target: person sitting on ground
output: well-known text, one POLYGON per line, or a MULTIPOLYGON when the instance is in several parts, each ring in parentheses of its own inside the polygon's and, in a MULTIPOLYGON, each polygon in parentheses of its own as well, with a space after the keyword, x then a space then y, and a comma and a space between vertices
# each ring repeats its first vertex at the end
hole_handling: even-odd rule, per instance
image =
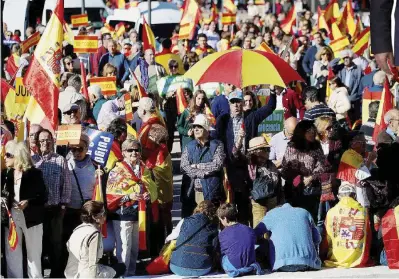
POLYGON ((185 218, 180 221, 172 232, 167 238, 166 241, 176 240, 176 247, 171 257, 170 264, 170 268, 173 273, 179 276, 203 276, 211 272, 215 259, 218 246, 218 230, 217 223, 216 208, 211 201, 202 201, 196 208, 192 216, 185 218))
POLYGON ((231 277, 235 277, 256 272, 257 275, 262 275, 261 266, 256 262, 255 253, 256 236, 254 230, 249 227, 237 222, 238 213, 235 205, 226 203, 220 206, 217 211, 218 218, 224 227, 224 229, 220 232, 219 237, 222 259, 222 266, 226 273, 231 277))
POLYGON ((327 214, 325 223, 326 229, 326 234, 328 245, 328 250, 327 257, 324 263, 327 267, 342 267, 346 268, 359 267, 365 267, 370 265, 369 258, 371 242, 371 237, 370 224, 368 219, 367 210, 356 201, 356 190, 354 186, 348 182, 343 182, 339 189, 338 194, 339 201, 337 205, 330 209, 327 214))
POLYGON ((309 212, 302 208, 292 207, 288 202, 282 206, 274 209, 267 213, 260 224, 255 229, 256 237, 262 237, 266 232, 269 236, 269 259, 272 271, 290 272, 312 270, 317 270, 321 268, 321 261, 318 255, 318 246, 321 241, 321 237, 309 212))

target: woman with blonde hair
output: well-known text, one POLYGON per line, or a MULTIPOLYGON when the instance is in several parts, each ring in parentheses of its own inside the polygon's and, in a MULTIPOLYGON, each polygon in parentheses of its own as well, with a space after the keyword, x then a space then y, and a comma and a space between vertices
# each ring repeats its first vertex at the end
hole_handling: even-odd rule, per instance
POLYGON ((194 94, 189 103, 189 107, 185 109, 183 113, 180 116, 178 120, 177 127, 179 133, 181 137, 182 148, 180 149, 184 150, 185 146, 194 138, 193 130, 191 126, 194 120, 196 115, 201 114, 206 114, 206 107, 210 108, 210 103, 207 97, 205 92, 202 90, 197 90, 194 94))
POLYGON ((102 76, 105 77, 109 77, 116 76, 117 72, 117 68, 115 66, 110 63, 106 63, 104 66, 102 73, 102 76))
MULTIPOLYGON (((22 242, 25 237, 26 249, 26 253, 28 261, 28 276, 31 278, 42 278, 41 260, 43 228, 44 206, 47 199, 45 186, 41 170, 35 168, 28 147, 22 142, 9 141, 5 147, 5 162, 7 169, 2 172, 2 206, 6 205, 7 208, 11 211, 11 215, 15 223, 18 240, 15 247, 10 247, 8 239, 8 233, 3 233, 3 237, 5 237, 7 266, 7 277, 12 278, 23 278, 23 269, 21 268, 23 261, 22 242)), ((8 227, 5 231, 8 232, 8 227)))
POLYGON ((327 105, 336 113, 336 118, 341 127, 343 127, 349 130, 349 126, 347 121, 348 117, 347 118, 347 113, 351 108, 351 103, 349 99, 348 90, 339 77, 336 77, 328 81, 331 90, 331 94, 328 99, 327 105))
POLYGON ((334 59, 334 55, 330 47, 326 46, 320 49, 316 54, 315 59, 316 57, 316 60, 313 66, 313 74, 314 78, 316 81, 315 85, 318 89, 326 86, 327 79, 328 75, 328 68, 329 62, 333 60, 334 59))

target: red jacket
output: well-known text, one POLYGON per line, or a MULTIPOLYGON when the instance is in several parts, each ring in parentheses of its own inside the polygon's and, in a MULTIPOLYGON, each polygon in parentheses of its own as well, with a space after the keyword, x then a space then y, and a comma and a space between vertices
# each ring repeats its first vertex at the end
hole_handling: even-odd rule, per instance
POLYGON ((97 53, 92 54, 90 55, 91 73, 97 76, 99 76, 103 73, 98 73, 99 67, 99 63, 101 58, 104 54, 108 53, 108 51, 104 46, 100 46, 102 47, 99 47, 97 53))
POLYGON ((306 109, 302 102, 300 95, 293 90, 291 89, 285 89, 285 91, 283 91, 282 102, 284 109, 284 119, 286 119, 290 117, 297 117, 297 109, 299 112, 299 118, 302 120, 304 116, 306 109))

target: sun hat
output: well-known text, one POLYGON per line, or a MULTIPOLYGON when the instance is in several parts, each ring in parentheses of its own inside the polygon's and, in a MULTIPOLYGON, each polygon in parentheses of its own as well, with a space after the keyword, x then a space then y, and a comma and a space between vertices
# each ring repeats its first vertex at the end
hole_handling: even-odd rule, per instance
POLYGON ((249 146, 248 151, 252 151, 258 149, 268 147, 270 147, 270 144, 266 141, 265 137, 261 136, 253 138, 249 141, 249 146))
POLYGON ((193 127, 194 125, 198 125, 202 127, 209 132, 210 130, 214 130, 210 125, 209 119, 208 119, 206 115, 202 114, 198 114, 195 118, 194 122, 192 123, 193 127))
POLYGON ((354 185, 346 181, 343 181, 340 186, 338 191, 338 195, 346 194, 350 194, 351 193, 356 194, 356 190, 354 185))

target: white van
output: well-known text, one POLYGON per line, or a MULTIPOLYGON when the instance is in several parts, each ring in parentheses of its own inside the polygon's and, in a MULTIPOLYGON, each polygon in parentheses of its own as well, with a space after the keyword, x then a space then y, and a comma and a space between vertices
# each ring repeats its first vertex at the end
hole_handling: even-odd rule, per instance
MULTIPOLYGON (((103 0, 85 0, 85 10, 88 15, 89 20, 95 29, 100 29, 103 25, 101 18, 102 14, 105 18, 112 11, 105 5, 103 0)), ((65 0, 64 3, 64 18, 67 23, 71 23, 71 15, 77 15, 81 13, 82 0, 65 0)), ((46 0, 43 11, 42 20, 42 24, 46 25, 51 16, 52 12, 55 8, 57 0, 46 0)))

